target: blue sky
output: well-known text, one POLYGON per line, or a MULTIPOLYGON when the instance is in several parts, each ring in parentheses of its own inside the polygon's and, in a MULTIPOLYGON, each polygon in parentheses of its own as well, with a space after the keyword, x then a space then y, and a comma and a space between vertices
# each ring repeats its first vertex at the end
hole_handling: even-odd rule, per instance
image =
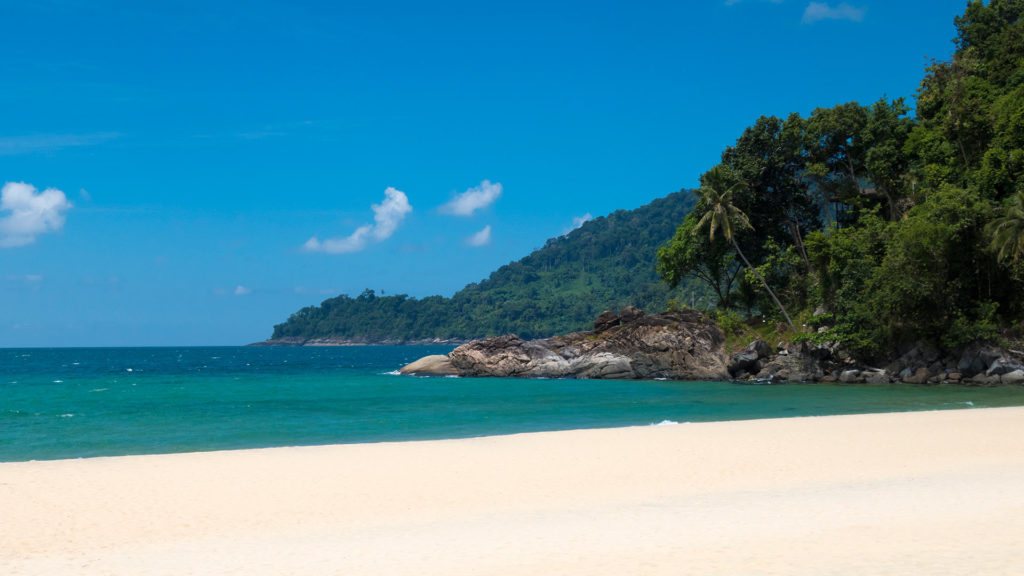
POLYGON ((0 347, 244 344, 264 338, 293 311, 340 293, 379 292, 446 296, 533 250, 585 218, 636 207, 678 189, 692 187, 728 145, 760 115, 807 114, 816 107, 914 94, 929 58, 948 59, 962 0, 813 2, 790 0, 706 0, 691 2, 216 2, 0 1, 0 111, 0 347))

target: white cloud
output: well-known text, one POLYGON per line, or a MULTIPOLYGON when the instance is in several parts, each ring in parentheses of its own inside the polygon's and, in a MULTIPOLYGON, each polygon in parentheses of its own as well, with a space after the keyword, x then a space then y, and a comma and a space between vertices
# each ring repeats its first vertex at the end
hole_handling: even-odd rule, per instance
POLYGON ((491 241, 491 226, 487 224, 484 228, 470 236, 466 240, 466 245, 477 247, 488 245, 491 241))
POLYGON ((483 180, 479 186, 470 188, 461 194, 456 195, 453 199, 439 208, 439 212, 461 216, 471 216, 475 211, 490 205, 502 194, 503 187, 500 183, 492 183, 488 180, 483 180))
POLYGON ((572 224, 570 228, 566 229, 564 233, 567 234, 570 232, 579 228, 586 222, 593 219, 593 216, 588 212, 581 216, 573 217, 572 224))
POLYGON ((329 238, 322 241, 315 237, 310 238, 302 247, 307 251, 317 251, 329 253, 347 253, 356 252, 364 249, 370 240, 382 241, 392 236, 406 215, 411 212, 412 208, 405 193, 389 186, 385 191, 385 200, 379 205, 375 204, 371 206, 374 213, 374 224, 368 224, 361 226, 348 236, 339 238, 329 238))
POLYGON ((252 290, 242 285, 238 285, 234 290, 234 294, 240 296, 251 294, 252 290))
POLYGON ((847 20, 855 22, 859 22, 863 20, 865 10, 862 8, 856 8, 844 2, 833 8, 828 3, 810 2, 803 13, 802 23, 807 24, 812 24, 826 19, 843 20, 847 20))
POLYGON ((73 206, 62 191, 51 187, 40 193, 34 186, 21 182, 7 182, 0 191, 0 247, 15 247, 33 243, 39 234, 61 230, 65 220, 64 213, 73 206))

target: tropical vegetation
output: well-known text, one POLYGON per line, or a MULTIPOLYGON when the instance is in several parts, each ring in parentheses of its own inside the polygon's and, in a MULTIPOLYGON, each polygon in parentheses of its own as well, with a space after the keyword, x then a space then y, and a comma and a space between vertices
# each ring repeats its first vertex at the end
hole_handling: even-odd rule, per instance
POLYGON ((956 51, 949 61, 932 61, 918 90, 914 111, 903 98, 881 99, 867 106, 854 102, 814 110, 809 116, 761 117, 721 154, 721 162, 702 177, 698 204, 658 255, 659 272, 670 287, 690 277, 703 282, 717 297, 717 307, 788 320, 786 308, 820 331, 813 338, 842 342, 847 349, 863 357, 880 356, 907 342, 928 341, 950 347, 1017 333, 1024 310, 1024 22, 1024 0, 974 0, 956 20, 956 51), (725 240, 697 232, 706 221, 724 231, 725 240))

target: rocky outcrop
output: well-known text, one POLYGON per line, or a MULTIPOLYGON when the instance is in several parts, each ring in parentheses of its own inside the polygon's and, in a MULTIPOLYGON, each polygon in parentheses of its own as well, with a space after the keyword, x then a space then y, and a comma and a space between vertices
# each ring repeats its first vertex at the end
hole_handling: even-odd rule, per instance
POLYGON ((854 361, 835 341, 815 344, 779 342, 775 347, 763 340, 756 340, 741 351, 726 356, 723 333, 706 317, 693 309, 650 315, 630 306, 618 313, 606 311, 595 320, 595 329, 547 339, 526 341, 512 334, 463 344, 446 356, 429 356, 402 368, 401 373, 473 376, 555 378, 725 380, 765 384, 788 381, 885 384, 900 383, 919 385, 953 383, 973 386, 1024 385, 1024 353, 978 343, 955 351, 945 351, 920 343, 900 349, 883 369, 854 361))
POLYGON ((898 351, 893 360, 883 368, 872 367, 858 362, 843 352, 836 342, 815 345, 805 342, 797 346, 783 342, 778 345, 776 353, 766 342, 756 340, 745 349, 730 356, 729 371, 734 380, 767 383, 784 381, 803 382, 819 381, 826 382, 881 384, 899 383, 919 385, 958 384, 977 386, 1012 385, 1024 385, 1024 353, 982 344, 975 344, 959 350, 943 351, 924 343, 913 344, 898 351))
POLYGON ((720 380, 729 378, 723 346, 725 336, 712 321, 698 312, 690 310, 648 315, 634 308, 626 308, 619 314, 604 312, 595 323, 595 330, 575 333, 547 339, 527 341, 512 335, 471 342, 457 348, 447 356, 451 365, 461 376, 525 377, 612 379, 703 379, 720 380))

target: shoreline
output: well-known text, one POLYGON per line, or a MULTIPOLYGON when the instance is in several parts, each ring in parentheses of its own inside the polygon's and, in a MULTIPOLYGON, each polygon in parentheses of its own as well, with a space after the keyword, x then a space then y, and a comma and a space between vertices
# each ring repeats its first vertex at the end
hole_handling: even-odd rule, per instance
POLYGON ((586 574, 775 574, 951 573, 1008 574, 1024 563, 1018 536, 1024 532, 1024 407, 1014 407, 750 420, 533 433, 473 438, 0 463, 0 564, 5 574, 269 574, 292 573, 400 574, 561 573, 586 574))
POLYGON ((322 338, 289 338, 269 339, 242 345, 246 347, 331 347, 376 346, 408 346, 412 347, 427 346, 458 346, 470 342, 470 340, 440 339, 399 340, 387 339, 378 341, 361 339, 347 339, 330 337, 322 338))

